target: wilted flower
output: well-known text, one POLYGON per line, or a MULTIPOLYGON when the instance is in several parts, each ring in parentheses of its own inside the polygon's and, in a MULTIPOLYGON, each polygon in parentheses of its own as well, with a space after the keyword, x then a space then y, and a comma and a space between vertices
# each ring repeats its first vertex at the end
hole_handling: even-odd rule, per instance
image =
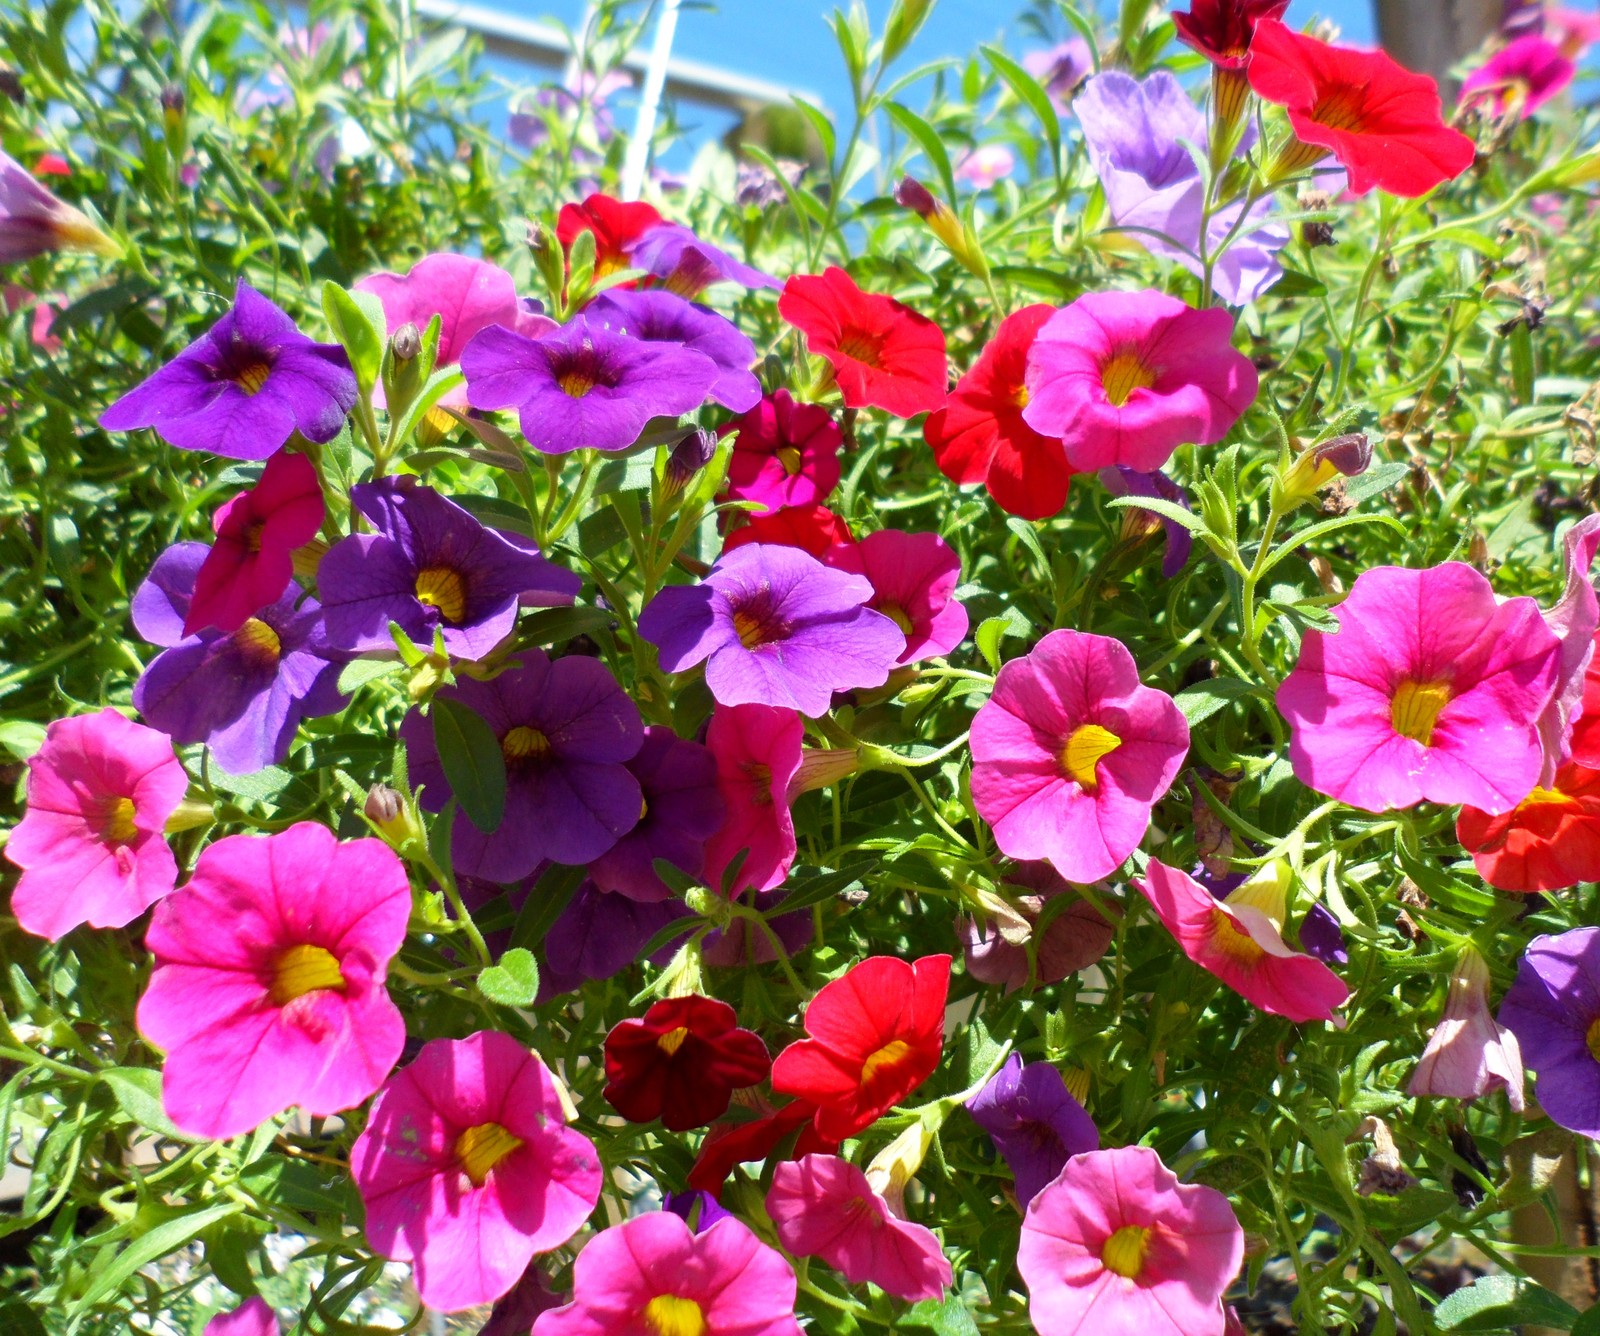
POLYGON ((797 847, 788 792, 802 762, 803 720, 794 710, 751 703, 715 707, 707 733, 707 745, 715 761, 717 785, 726 816, 705 847, 704 878, 713 889, 721 889, 727 870, 736 855, 745 853, 734 890, 749 888, 764 890, 782 884, 796 855, 797 847))
POLYGON ((1479 951, 1469 945, 1462 948, 1451 975, 1446 1006, 1407 1087, 1407 1094, 1473 1100, 1496 1088, 1505 1090, 1511 1108, 1520 1113, 1524 1107, 1524 1078, 1520 1050, 1515 1034, 1497 1024, 1488 1006, 1489 969, 1479 951))
POLYGON ((1339 436, 1304 450, 1294 457, 1281 478, 1274 478, 1274 503, 1280 511, 1290 509, 1312 499, 1318 491, 1340 477, 1355 477, 1365 472, 1372 460, 1372 445, 1365 433, 1353 433, 1339 436))

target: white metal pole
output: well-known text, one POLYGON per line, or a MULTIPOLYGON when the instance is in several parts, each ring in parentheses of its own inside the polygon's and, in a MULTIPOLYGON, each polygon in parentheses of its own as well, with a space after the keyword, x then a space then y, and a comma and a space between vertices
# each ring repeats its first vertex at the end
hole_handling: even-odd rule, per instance
POLYGON ((680 0, 662 0, 662 11, 657 25, 632 139, 625 159, 622 183, 623 199, 636 201, 641 195, 677 23, 680 0))

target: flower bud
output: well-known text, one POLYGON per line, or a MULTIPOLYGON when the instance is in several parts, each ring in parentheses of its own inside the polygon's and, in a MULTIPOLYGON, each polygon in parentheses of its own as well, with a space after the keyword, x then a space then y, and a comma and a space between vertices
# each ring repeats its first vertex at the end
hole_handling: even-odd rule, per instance
POLYGON ((405 362, 414 359, 421 352, 421 334, 415 323, 407 322, 398 329, 392 337, 391 344, 394 357, 397 361, 405 362))
POLYGON ((1450 978, 1446 1006, 1407 1087, 1408 1094, 1473 1100, 1493 1089, 1504 1089, 1512 1109, 1519 1112, 1524 1108, 1524 1074, 1518 1041, 1511 1031, 1500 1026, 1491 1014, 1488 999, 1489 970, 1481 954, 1469 944, 1461 950, 1450 978))
POLYGON ((212 804, 203 800, 184 798, 167 819, 164 829, 167 835, 174 834, 208 824, 215 819, 212 804))
POLYGON ((420 356, 422 349, 422 334, 414 323, 406 322, 391 337, 382 363, 381 374, 387 410, 391 417, 402 415, 420 391, 429 369, 424 367, 420 356))
POLYGON ((664 470, 664 484, 668 498, 680 494, 694 477, 710 462, 716 451, 718 439, 714 432, 704 429, 698 429, 687 434, 673 447, 664 470))
POLYGON ((186 99, 183 89, 175 84, 167 84, 162 88, 159 97, 164 123, 169 132, 174 132, 181 126, 186 110, 186 99))
POLYGON ((872 1160, 865 1171, 867 1179, 873 1190, 883 1197, 895 1215, 905 1219, 904 1191, 907 1185, 916 1174, 932 1144, 934 1132, 923 1119, 918 1119, 891 1142, 872 1160))
POLYGON ((900 205, 914 213, 924 221, 935 236, 956 259, 973 274, 983 278, 988 272, 987 261, 972 232, 943 201, 938 200, 923 183, 907 175, 896 188, 894 197, 900 205))
POLYGON ((393 787, 380 783, 372 786, 365 799, 363 812, 387 843, 398 849, 414 839, 421 838, 423 833, 420 823, 407 798, 393 787))
POLYGON ((1274 482, 1272 505, 1281 512, 1289 511, 1313 499, 1318 491, 1340 477, 1354 477, 1366 471, 1372 461, 1372 445, 1364 433, 1352 433, 1335 438, 1301 452, 1274 482))

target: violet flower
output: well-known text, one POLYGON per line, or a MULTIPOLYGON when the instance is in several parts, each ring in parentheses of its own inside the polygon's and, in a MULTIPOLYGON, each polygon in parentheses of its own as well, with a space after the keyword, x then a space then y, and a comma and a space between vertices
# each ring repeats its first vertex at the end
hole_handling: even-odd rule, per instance
POLYGON ((1058 108, 1066 109, 1079 85, 1094 72, 1094 54, 1086 41, 1078 36, 1050 48, 1026 53, 1021 62, 1025 70, 1038 81, 1058 108))
MULTIPOLYGON (((655 934, 675 920, 691 915, 680 900, 645 903, 599 889, 586 880, 546 934, 539 1001, 578 990, 585 982, 609 979, 631 965, 655 934)), ((651 957, 652 963, 665 964, 679 944, 674 940, 651 957)))
POLYGON ((650 344, 679 345, 708 357, 718 368, 718 377, 709 390, 710 398, 731 411, 741 413, 751 410, 761 399, 761 385, 750 369, 758 357, 754 344, 727 319, 713 310, 666 291, 629 291, 611 288, 594 299, 585 312, 588 320, 650 344))
POLYGON ((986 1131, 1014 1174, 1018 1203, 1025 1210, 1034 1197, 1059 1175, 1071 1156, 1098 1149, 1098 1131, 1088 1114, 1068 1090, 1059 1069, 1046 1062, 1025 1063, 1014 1052, 990 1081, 966 1103, 973 1120, 986 1131))
POLYGON ((692 299, 707 287, 719 282, 734 282, 748 289, 779 289, 783 285, 776 278, 741 262, 723 250, 701 239, 687 226, 665 223, 649 229, 628 248, 630 267, 643 270, 661 281, 667 291, 692 299))
MULTIPOLYGON (((1183 525, 1154 511, 1136 507, 1123 509, 1122 537, 1124 541, 1136 541, 1154 533, 1158 526, 1165 532, 1166 547, 1161 569, 1162 576, 1170 580, 1180 573, 1189 560, 1193 545, 1192 533, 1183 525)), ((1142 473, 1126 466, 1117 465, 1101 469, 1097 475, 1102 485, 1114 497, 1137 496, 1164 500, 1190 509, 1190 499, 1186 491, 1163 472, 1142 473)))
POLYGON ((696 1223, 691 1225, 696 1234, 702 1233, 719 1220, 730 1217, 732 1213, 722 1206, 715 1196, 708 1192, 691 1189, 679 1192, 668 1191, 663 1198, 662 1209, 677 1215, 688 1224, 697 1204, 701 1209, 696 1223))
POLYGON ((1539 936, 1529 945, 1519 965, 1517 977, 1501 1003, 1498 1021, 1515 1035, 1526 1067, 1537 1075, 1536 1097, 1541 1108, 1557 1124, 1588 1138, 1600 1137, 1600 1010, 1600 927, 1583 927, 1553 936, 1539 936))
POLYGON ((113 256, 120 254, 120 247, 79 210, 47 191, 26 168, 5 153, 0 151, 0 264, 19 263, 47 253, 64 249, 92 251, 113 256))

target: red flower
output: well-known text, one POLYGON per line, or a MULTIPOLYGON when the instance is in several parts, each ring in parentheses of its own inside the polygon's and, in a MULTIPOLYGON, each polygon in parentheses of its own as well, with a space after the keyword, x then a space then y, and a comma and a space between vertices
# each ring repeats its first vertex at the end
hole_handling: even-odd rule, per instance
POLYGON ((809 351, 830 361, 847 408, 876 406, 897 417, 907 418, 942 407, 947 392, 946 340, 940 326, 886 295, 864 293, 843 269, 831 267, 822 275, 794 275, 788 280, 779 299, 779 315, 805 335, 809 351))
POLYGON ((764 1082, 772 1067, 766 1047, 756 1034, 736 1026, 735 1009, 720 1000, 696 995, 661 1000, 653 1004, 642 1019, 627 1019, 614 1026, 605 1040, 606 1100, 630 1122, 648 1123, 658 1118, 670 1132, 705 1126, 727 1111, 733 1090, 764 1082))
POLYGON ((1457 821, 1457 837, 1474 859, 1478 872, 1490 885, 1505 891, 1530 893, 1565 889, 1583 882, 1600 880, 1600 772, 1570 763, 1560 766, 1550 788, 1537 788, 1513 810, 1497 817, 1471 807, 1463 807, 1457 821))
POLYGON ((774 1091, 803 1099, 817 1106, 814 1124, 821 1136, 838 1141, 857 1134, 902 1100, 936 1070, 941 1053, 951 959, 947 954, 921 957, 914 965, 895 957, 873 956, 852 967, 845 975, 827 984, 808 1005, 803 1023, 810 1038, 792 1044, 777 1057, 772 1071, 774 1091))
POLYGON ((1032 521, 1054 515, 1065 505, 1071 473, 1061 441, 1040 434, 1024 421, 1026 357, 1038 331, 1057 309, 1045 303, 1023 308, 1004 319, 972 368, 962 377, 944 407, 925 420, 924 435, 943 474, 958 484, 982 483, 1002 510, 1032 521))
POLYGON ((628 250, 644 232, 665 221, 656 209, 645 202, 625 202, 597 192, 589 196, 580 204, 564 204, 557 218, 557 237, 564 251, 570 252, 572 243, 581 232, 588 231, 594 234, 596 246, 595 276, 600 277, 628 266, 628 250))
POLYGON ((693 1190, 707 1192, 719 1201, 722 1188, 736 1164, 764 1160, 788 1137, 800 1132, 784 1159, 796 1159, 812 1153, 833 1153, 839 1143, 820 1137, 812 1123, 817 1108, 802 1100, 796 1100, 752 1121, 713 1130, 707 1137, 687 1178, 687 1186, 693 1190))
POLYGON ((1600 640, 1596 640, 1596 653, 1591 657, 1584 674, 1581 711, 1573 725, 1570 746, 1570 759, 1580 765, 1593 769, 1600 769, 1600 640))
POLYGON ((1263 19, 1279 19, 1288 8, 1288 0, 1193 0, 1190 12, 1174 11, 1171 16, 1179 39, 1221 68, 1235 70, 1244 69, 1256 24, 1263 19))
POLYGON ((786 507, 770 513, 753 515, 748 523, 730 533, 724 541, 724 552, 749 543, 761 543, 797 547, 819 558, 833 546, 855 542, 844 521, 824 505, 786 507))
MULTIPOLYGON (((1252 87, 1263 99, 1286 106, 1293 131, 1302 144, 1328 149, 1348 171, 1349 189, 1358 196, 1378 187, 1396 196, 1416 197, 1461 174, 1474 162, 1474 141, 1443 123, 1438 88, 1433 78, 1404 69, 1385 53, 1332 46, 1295 32, 1276 19, 1265 19, 1256 26, 1247 73, 1252 87)), ((1295 155, 1288 166, 1308 165, 1314 159, 1295 155)))

